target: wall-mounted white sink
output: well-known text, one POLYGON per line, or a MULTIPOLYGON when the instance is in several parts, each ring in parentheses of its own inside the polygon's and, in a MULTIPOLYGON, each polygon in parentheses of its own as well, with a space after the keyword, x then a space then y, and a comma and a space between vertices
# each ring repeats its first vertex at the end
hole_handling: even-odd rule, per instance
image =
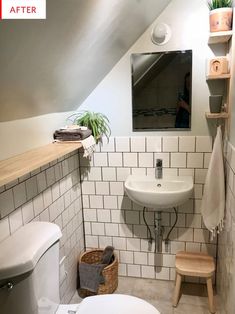
POLYGON ((146 207, 161 211, 165 209, 175 207, 180 205, 187 201, 190 197, 192 193, 193 189, 193 180, 191 176, 166 176, 161 179, 157 179, 152 176, 147 176, 129 175, 125 182, 125 189, 127 194, 132 201, 146 207))

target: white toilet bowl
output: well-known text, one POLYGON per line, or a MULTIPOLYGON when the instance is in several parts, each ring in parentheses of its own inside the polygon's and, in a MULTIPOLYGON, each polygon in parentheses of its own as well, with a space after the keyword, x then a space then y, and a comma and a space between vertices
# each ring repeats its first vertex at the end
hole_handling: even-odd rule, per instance
POLYGON ((127 295, 117 294, 111 295, 105 295, 93 296, 85 298, 80 304, 70 305, 60 305, 58 310, 55 314, 73 314, 73 310, 75 314, 160 314, 160 312, 154 308, 151 304, 139 298, 127 295))
POLYGON ((80 304, 68 304, 70 305, 62 304, 64 305, 59 305, 59 307, 56 313, 57 314, 68 314, 72 313, 70 314, 78 313, 78 311, 80 304))
POLYGON ((21 228, 8 238, 0 243, 0 313, 3 314, 160 314, 152 305, 138 298, 126 295, 102 295, 89 297, 83 300, 80 304, 70 305, 59 305, 60 301, 59 294, 59 240, 62 234, 58 226, 54 224, 45 222, 32 222, 21 228))

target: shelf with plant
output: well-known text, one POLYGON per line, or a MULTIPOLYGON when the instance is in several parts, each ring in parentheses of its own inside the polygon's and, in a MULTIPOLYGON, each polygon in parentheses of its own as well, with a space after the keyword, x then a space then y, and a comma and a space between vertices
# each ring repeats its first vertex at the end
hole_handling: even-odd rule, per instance
POLYGON ((103 114, 98 112, 85 111, 81 111, 73 114, 69 117, 68 116, 68 120, 72 121, 73 124, 81 126, 85 126, 89 128, 92 132, 92 134, 97 142, 102 140, 102 136, 105 136, 108 140, 111 134, 111 130, 109 124, 109 120, 106 115, 103 114))
POLYGON ((213 32, 209 34, 208 43, 208 44, 212 44, 227 43, 231 38, 233 34, 233 32, 232 30, 230 31, 213 32))
POLYGON ((215 32, 230 31, 232 28, 233 7, 233 0, 211 0, 208 2, 208 6, 210 11, 210 32, 215 32))

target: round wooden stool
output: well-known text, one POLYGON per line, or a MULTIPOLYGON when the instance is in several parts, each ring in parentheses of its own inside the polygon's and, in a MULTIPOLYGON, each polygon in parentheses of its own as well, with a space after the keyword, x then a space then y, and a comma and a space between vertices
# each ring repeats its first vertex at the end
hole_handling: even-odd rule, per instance
POLYGON ((173 306, 176 307, 178 303, 179 299, 180 291, 181 286, 182 276, 186 276, 201 277, 206 278, 209 304, 209 309, 211 313, 215 313, 213 296, 212 277, 214 273, 215 269, 215 265, 213 257, 206 254, 201 253, 197 253, 187 252, 181 251, 176 254, 176 278, 175 289, 173 299, 173 306))

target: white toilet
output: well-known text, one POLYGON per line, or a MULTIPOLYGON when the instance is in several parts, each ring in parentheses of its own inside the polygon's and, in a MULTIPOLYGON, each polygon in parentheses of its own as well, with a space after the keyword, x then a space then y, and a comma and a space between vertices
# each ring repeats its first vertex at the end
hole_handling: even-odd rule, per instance
POLYGON ((152 305, 141 299, 132 296, 115 294, 111 295, 102 295, 89 297, 83 300, 80 304, 68 305, 59 305, 59 240, 62 235, 58 226, 54 224, 46 222, 32 222, 21 228, 10 237, 0 243, 0 314, 86 314, 160 314, 152 305))

